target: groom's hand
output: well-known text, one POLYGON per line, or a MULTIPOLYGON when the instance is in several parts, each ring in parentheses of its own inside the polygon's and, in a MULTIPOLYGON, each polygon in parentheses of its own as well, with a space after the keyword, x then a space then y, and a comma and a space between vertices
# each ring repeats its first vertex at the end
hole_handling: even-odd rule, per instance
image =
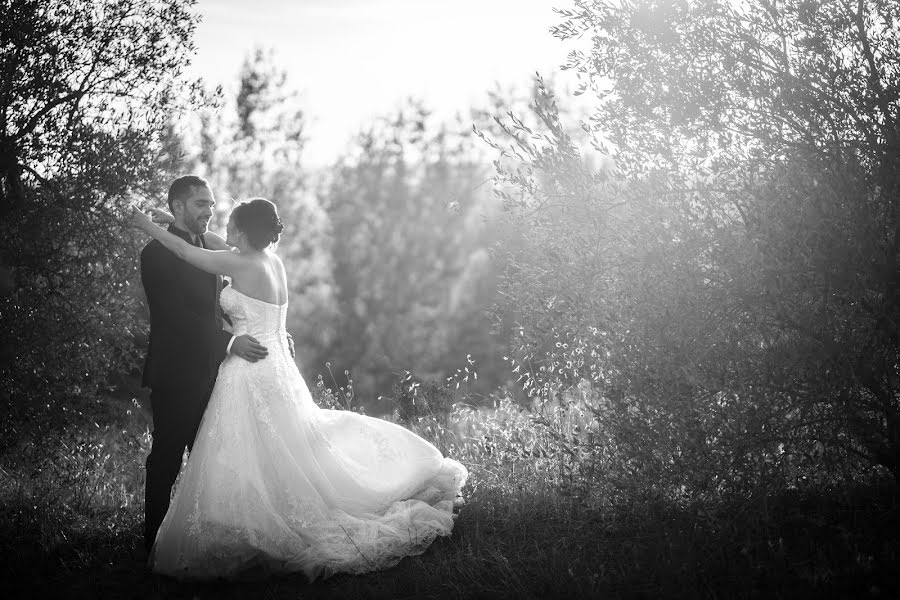
POLYGON ((268 353, 267 348, 259 343, 254 337, 245 334, 240 336, 236 337, 231 347, 230 353, 250 362, 254 362, 266 358, 268 353))
POLYGON ((292 358, 295 358, 295 348, 293 339, 290 333, 286 333, 286 335, 289 351, 292 358))

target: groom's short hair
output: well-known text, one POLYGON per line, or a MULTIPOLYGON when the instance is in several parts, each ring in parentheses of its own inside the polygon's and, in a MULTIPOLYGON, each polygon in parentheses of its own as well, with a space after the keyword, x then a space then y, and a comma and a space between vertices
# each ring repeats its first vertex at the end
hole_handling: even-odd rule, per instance
POLYGON ((170 186, 168 193, 167 202, 171 213, 173 210, 173 201, 186 199, 194 187, 205 187, 210 188, 209 183, 202 177, 195 175, 187 175, 175 179, 170 186))

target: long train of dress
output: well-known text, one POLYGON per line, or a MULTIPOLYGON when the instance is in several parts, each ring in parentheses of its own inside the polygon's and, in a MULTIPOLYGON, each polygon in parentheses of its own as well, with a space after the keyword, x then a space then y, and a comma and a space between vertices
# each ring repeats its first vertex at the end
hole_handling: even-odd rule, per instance
POLYGON ((390 567, 406 556, 421 554, 437 536, 450 535, 454 521, 453 508, 467 477, 467 469, 412 432, 390 422, 349 412, 319 409, 285 345, 286 306, 262 302, 226 286, 221 295, 222 307, 231 315, 236 334, 249 333, 270 349, 266 359, 253 363, 228 356, 222 365, 189 460, 152 549, 149 562, 154 571, 188 580, 244 576, 249 573, 303 572, 312 579, 340 572, 361 573, 390 567))

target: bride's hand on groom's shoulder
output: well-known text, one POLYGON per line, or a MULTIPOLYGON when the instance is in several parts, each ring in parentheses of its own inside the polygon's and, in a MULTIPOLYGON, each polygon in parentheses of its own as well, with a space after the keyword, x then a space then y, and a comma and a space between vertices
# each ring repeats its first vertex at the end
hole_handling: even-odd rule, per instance
POLYGON ((135 214, 135 212, 144 213, 152 224, 164 226, 175 222, 174 216, 165 210, 149 205, 147 199, 130 193, 127 197, 132 208, 132 213, 131 226, 143 229, 146 224, 143 218, 135 214))
POLYGON ((147 231, 149 227, 155 227, 150 216, 146 214, 136 202, 132 202, 131 207, 132 211, 130 223, 132 227, 145 231, 147 231))
POLYGON ((156 207, 148 206, 144 210, 149 213, 153 223, 160 225, 167 225, 174 222, 174 216, 165 210, 156 207))

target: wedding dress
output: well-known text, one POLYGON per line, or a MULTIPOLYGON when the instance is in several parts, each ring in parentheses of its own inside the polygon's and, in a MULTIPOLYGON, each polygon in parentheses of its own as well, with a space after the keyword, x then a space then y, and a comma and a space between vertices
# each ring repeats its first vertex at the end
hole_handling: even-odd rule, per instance
POLYGON ((316 405, 286 346, 285 323, 287 307, 254 299, 228 286, 221 293, 221 304, 232 320, 236 335, 251 334, 270 350, 267 358, 253 363, 229 355, 223 362, 191 454, 148 559, 154 571, 184 579, 239 577, 252 573, 304 572, 311 580, 340 572, 359 573, 391 567, 404 557, 422 553, 436 537, 450 535, 454 522, 453 507, 468 474, 465 468, 410 431, 386 421, 349 412, 321 409, 316 405))

